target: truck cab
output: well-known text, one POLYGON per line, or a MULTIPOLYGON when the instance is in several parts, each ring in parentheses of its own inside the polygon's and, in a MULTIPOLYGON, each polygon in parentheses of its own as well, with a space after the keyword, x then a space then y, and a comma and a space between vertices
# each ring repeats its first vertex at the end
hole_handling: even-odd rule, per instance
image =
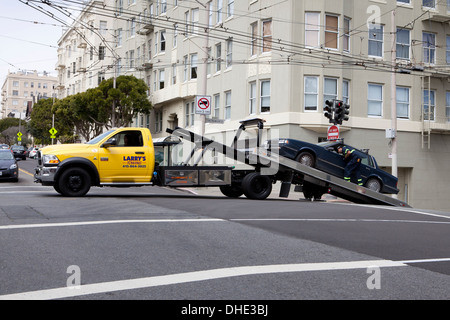
POLYGON ((150 132, 147 128, 120 128, 110 130, 83 144, 68 144, 48 146, 42 149, 38 155, 38 164, 35 175, 35 181, 45 185, 52 185, 57 192, 67 196, 81 196, 87 193, 91 186, 112 185, 120 186, 125 185, 134 185, 151 184, 155 162, 155 154, 150 132))

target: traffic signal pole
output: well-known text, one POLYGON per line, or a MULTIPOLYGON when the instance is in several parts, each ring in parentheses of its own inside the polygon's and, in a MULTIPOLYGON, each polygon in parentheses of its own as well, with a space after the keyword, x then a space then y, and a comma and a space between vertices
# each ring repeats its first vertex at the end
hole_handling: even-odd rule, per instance
POLYGON ((395 13, 393 9, 391 17, 391 35, 392 39, 391 62, 391 124, 393 133, 393 137, 391 139, 391 146, 392 168, 392 175, 398 178, 397 143, 397 117, 396 94, 396 72, 395 68, 396 60, 396 34, 395 13))

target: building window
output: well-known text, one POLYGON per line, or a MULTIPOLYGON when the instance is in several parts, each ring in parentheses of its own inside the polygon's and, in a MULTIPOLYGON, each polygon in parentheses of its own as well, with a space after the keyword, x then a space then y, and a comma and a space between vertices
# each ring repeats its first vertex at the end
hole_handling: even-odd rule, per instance
POLYGON ((227 50, 226 53, 226 68, 230 68, 232 65, 232 54, 233 44, 233 40, 227 40, 226 43, 227 50))
POLYGON ((424 7, 431 8, 435 8, 435 0, 422 0, 422 6, 424 7))
POLYGON ((176 48, 177 47, 178 37, 178 24, 176 24, 178 23, 174 24, 174 28, 173 43, 173 48, 176 48))
POLYGON ((176 84, 177 82, 177 68, 176 64, 172 64, 172 85, 176 84))
POLYGON ((318 105, 318 77, 314 77, 308 76, 304 78, 304 110, 307 111, 317 111, 318 105))
POLYGON ((129 65, 130 69, 133 69, 135 66, 135 59, 134 50, 130 50, 129 55, 129 65))
POLYGON ((258 34, 257 29, 258 23, 256 22, 252 24, 251 25, 251 56, 253 56, 257 54, 257 38, 258 34))
POLYGON ((446 121, 449 122, 450 122, 450 93, 448 90, 446 93, 446 121))
POLYGON ((161 31, 160 34, 160 52, 165 52, 166 48, 166 33, 165 31, 161 31))
MULTIPOLYGON (((450 64, 450 36, 446 36, 446 63, 449 64, 450 64)), ((447 0, 449 1, 450 1, 450 0, 447 0)))
POLYGON ((132 18, 130 22, 130 37, 136 36, 135 35, 136 29, 136 19, 134 18, 132 18))
POLYGON ((350 88, 350 82, 348 80, 344 80, 343 83, 343 87, 342 92, 343 102, 347 104, 349 104, 349 98, 350 92, 349 94, 350 88))
POLYGON ((327 15, 326 14, 325 21, 325 47, 328 48, 334 49, 338 49, 338 40, 339 28, 338 30, 339 21, 337 16, 327 15))
POLYGON ((263 52, 270 52, 272 49, 272 20, 267 20, 262 22, 263 44, 263 52))
POLYGON ((343 44, 343 50, 347 52, 351 51, 350 50, 350 19, 346 18, 344 18, 344 25, 343 44))
POLYGON ((428 63, 433 64, 435 63, 435 34, 423 32, 423 42, 422 40, 423 45, 423 59, 424 63, 428 63))
POLYGON ((159 71, 159 89, 164 89, 165 85, 165 70, 163 69, 159 71))
POLYGON ((410 54, 410 30, 404 29, 397 29, 396 40, 396 55, 397 59, 402 59, 409 60, 410 54))
MULTIPOLYGON (((155 132, 162 132, 162 126, 163 114, 160 110, 159 112, 155 112, 155 132)), ((141 126, 143 126, 143 123, 141 123, 141 126)))
POLYGON ((260 108, 260 112, 262 113, 266 112, 270 112, 270 98, 271 91, 270 84, 270 80, 263 80, 265 81, 261 81, 261 91, 260 104, 261 104, 260 108))
POLYGON ((106 47, 104 46, 99 46, 99 60, 104 60, 105 58, 105 51, 106 47))
POLYGON ((370 24, 369 27, 368 53, 369 56, 382 57, 383 57, 383 26, 375 24, 370 24))
POLYGON ((225 119, 231 119, 231 91, 227 91, 226 93, 225 91, 225 119))
POLYGON ((317 47, 319 46, 319 42, 320 20, 320 14, 318 13, 307 12, 306 14, 305 12, 305 42, 306 46, 313 47, 317 47))
POLYGON ((220 94, 216 94, 215 96, 214 94, 214 111, 213 118, 218 119, 220 119, 220 94))
POLYGON ((221 69, 221 43, 220 43, 216 45, 216 72, 219 72, 221 69))
POLYGON ((216 23, 221 23, 222 21, 222 16, 223 4, 223 0, 217 0, 217 4, 216 19, 216 23))
POLYGON ((188 57, 187 55, 183 57, 183 82, 186 82, 188 79, 188 57))
POLYGON ((190 102, 185 105, 185 125, 186 127, 194 125, 195 107, 195 102, 190 102))
POLYGON ((256 114, 256 82, 251 82, 249 88, 249 114, 256 114))
POLYGON ((196 9, 192 9, 191 14, 191 30, 193 35, 197 35, 198 34, 199 14, 199 10, 197 7, 196 9))
POLYGON ((382 85, 374 84, 369 84, 368 87, 368 115, 371 116, 375 116, 380 117, 382 116, 383 96, 383 87, 382 85))
POLYGON ((211 27, 213 24, 213 4, 211 0, 210 3, 209 1, 207 5, 208 7, 208 27, 211 27))
POLYGON ((234 15, 234 2, 236 1, 232 0, 226 0, 228 1, 227 8, 227 17, 230 17, 234 15))
POLYGON ((397 118, 408 119, 409 119, 409 115, 410 95, 410 88, 404 87, 397 87, 396 90, 396 98, 397 118))
POLYGON ((198 59, 198 55, 196 54, 192 54, 191 57, 190 78, 193 79, 197 79, 197 75, 198 59))
POLYGON ((324 105, 326 100, 332 101, 333 99, 337 99, 338 97, 337 93, 338 93, 337 83, 337 79, 329 78, 325 78, 324 81, 324 92, 323 90, 324 105))
POLYGON ((101 35, 106 35, 107 27, 107 21, 100 21, 99 24, 99 31, 101 35))
POLYGON ((434 121, 435 119, 435 91, 431 90, 432 91, 424 90, 423 93, 423 115, 424 113, 423 119, 426 120, 434 121))

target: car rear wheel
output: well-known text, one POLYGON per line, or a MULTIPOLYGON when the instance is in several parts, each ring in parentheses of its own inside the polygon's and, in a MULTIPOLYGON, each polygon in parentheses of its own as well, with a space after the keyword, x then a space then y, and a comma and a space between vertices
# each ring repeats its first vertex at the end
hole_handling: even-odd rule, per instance
POLYGON ((366 183, 366 188, 367 188, 376 192, 380 192, 381 188, 381 182, 376 178, 369 178, 366 183))
POLYGON ((86 170, 80 168, 74 167, 76 168, 70 168, 63 172, 58 182, 58 188, 62 195, 70 197, 79 197, 85 195, 90 189, 91 183, 91 179, 89 175, 86 170))
POLYGON ((304 151, 306 152, 302 152, 296 157, 296 161, 302 164, 310 167, 314 167, 315 165, 315 159, 313 155, 309 152, 308 152, 304 151))

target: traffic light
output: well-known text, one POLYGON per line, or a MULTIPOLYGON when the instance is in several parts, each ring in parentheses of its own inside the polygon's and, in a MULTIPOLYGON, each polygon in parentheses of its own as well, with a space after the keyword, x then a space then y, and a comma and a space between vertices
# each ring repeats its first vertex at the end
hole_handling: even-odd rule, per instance
POLYGON ((335 110, 334 101, 326 100, 326 105, 324 108, 324 116, 329 119, 329 122, 332 123, 333 121, 333 115, 335 110))
POLYGON ((348 104, 344 104, 343 101, 338 100, 334 100, 335 106, 335 111, 334 120, 335 124, 342 124, 343 121, 348 121, 349 119, 349 110, 350 106, 348 104))

